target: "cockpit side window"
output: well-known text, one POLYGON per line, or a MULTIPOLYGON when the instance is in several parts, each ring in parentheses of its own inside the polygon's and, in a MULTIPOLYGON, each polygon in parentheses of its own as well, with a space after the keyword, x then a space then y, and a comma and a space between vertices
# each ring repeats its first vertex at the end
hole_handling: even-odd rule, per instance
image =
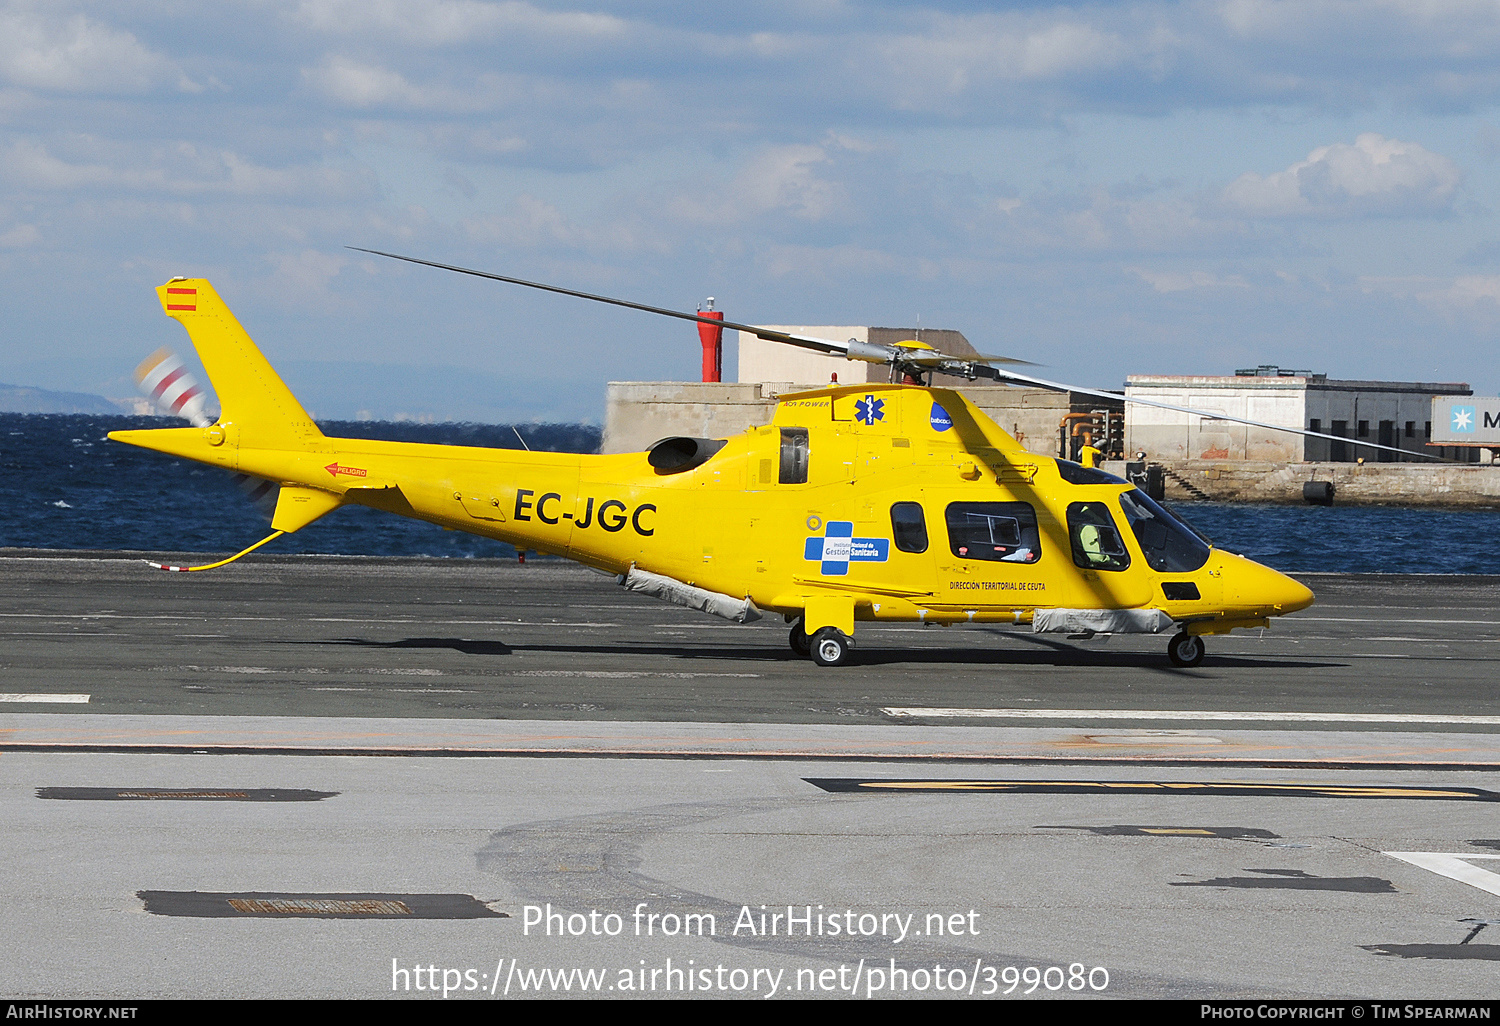
POLYGON ((891 516, 893 535, 896 548, 901 551, 913 553, 922 553, 928 549, 928 535, 922 506, 916 502, 896 502, 891 508, 891 516))
POLYGON ((1073 502, 1067 509, 1067 516, 1073 559, 1077 566, 1090 569, 1121 572, 1130 566, 1130 558, 1105 502, 1073 502))
POLYGON ((1120 505, 1149 565, 1153 570, 1170 573, 1190 572, 1201 568, 1209 557, 1210 547, 1198 536, 1140 490, 1132 489, 1119 495, 1120 505))
POLYGON ((952 503, 946 508, 945 515, 952 553, 960 558, 1021 563, 1033 563, 1040 559, 1040 543, 1036 515, 1032 506, 1024 502, 990 502, 986 503, 952 503))
POLYGON ((782 484, 802 484, 808 481, 810 455, 808 430, 804 428, 781 428, 780 433, 780 464, 778 481, 782 484))

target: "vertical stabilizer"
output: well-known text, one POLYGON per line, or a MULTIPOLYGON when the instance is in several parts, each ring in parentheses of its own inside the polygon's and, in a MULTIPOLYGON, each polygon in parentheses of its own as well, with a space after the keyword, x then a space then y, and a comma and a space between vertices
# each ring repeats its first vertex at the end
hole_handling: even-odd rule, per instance
POLYGON ((156 289, 166 315, 183 323, 222 404, 219 424, 237 429, 238 444, 249 447, 301 448, 323 439, 323 435, 206 279, 175 278, 156 289))

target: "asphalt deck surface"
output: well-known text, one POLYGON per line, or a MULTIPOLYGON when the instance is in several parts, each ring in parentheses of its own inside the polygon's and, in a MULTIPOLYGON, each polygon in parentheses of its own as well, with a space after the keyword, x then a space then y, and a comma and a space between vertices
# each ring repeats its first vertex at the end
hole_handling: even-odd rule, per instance
POLYGON ((1313 575, 1318 604, 1257 636, 1213 638, 1200 668, 1172 668, 1161 636, 1085 641, 988 628, 859 628, 856 665, 829 670, 792 656, 779 620, 738 627, 620 591, 609 578, 562 564, 312 558, 248 560, 209 574, 162 574, 119 554, 0 553, 0 852, 0 993, 12 998, 295 997, 517 998, 544 995, 785 997, 1214 998, 1490 999, 1500 913, 1500 710, 1495 694, 1500 579, 1313 575))
MULTIPOLYGON (((1500 577, 1308 575, 1319 602, 1260 631, 1207 638, 1208 658, 1197 669, 1177 669, 1165 658, 1166 636, 1118 636, 1087 641, 1011 628, 858 625, 854 666, 825 669, 792 654, 779 616, 742 626, 622 591, 611 578, 563 563, 311 558, 245 561, 202 574, 166 574, 130 558, 0 558, 0 665, 6 693, 88 693, 88 703, 44 707, 62 713, 502 718, 755 723, 891 723, 891 709, 1209 710, 1464 717, 1500 715, 1495 695, 1500 646, 1500 577)), ((1462 729, 1500 730, 1500 722, 1462 729)))

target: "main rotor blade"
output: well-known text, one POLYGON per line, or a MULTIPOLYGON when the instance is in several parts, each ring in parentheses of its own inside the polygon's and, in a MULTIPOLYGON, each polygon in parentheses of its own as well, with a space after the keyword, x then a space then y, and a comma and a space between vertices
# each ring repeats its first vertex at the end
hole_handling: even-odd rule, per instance
POLYGON ((1272 424, 1170 404, 1054 382, 1013 372, 984 367, 981 376, 1022 384, 1028 384, 1059 392, 1075 392, 1115 401, 1120 401, 1198 416, 1205 419, 1231 422, 1264 429, 1341 442, 1348 444, 1424 458, 1441 462, 1455 462, 1444 457, 1302 429, 1272 424))
POLYGON ((1121 401, 1281 432, 1323 439, 1444 462, 1453 462, 1439 456, 1221 414, 1055 382, 988 366, 994 363, 1034 365, 1014 358, 987 356, 951 357, 936 351, 908 351, 897 347, 877 346, 852 340, 846 342, 799 335, 560 287, 474 269, 348 245, 350 250, 487 279, 715 326, 748 332, 760 338, 831 354, 844 355, 847 359, 879 363, 908 363, 914 366, 968 366, 976 377, 1036 386, 1059 392, 1075 392, 1114 401, 1121 401))
POLYGON ((1000 363, 1032 366, 1028 361, 998 356, 950 356, 935 350, 908 350, 898 346, 873 345, 855 340, 842 341, 792 333, 590 293, 469 268, 360 247, 346 246, 351 250, 482 278, 704 324, 747 332, 759 338, 832 355, 843 355, 846 359, 881 364, 907 364, 912 366, 940 368, 947 366, 959 367, 969 364, 1000 363))
POLYGON ((589 293, 468 268, 359 247, 347 246, 351 250, 492 280, 652 313, 719 327, 749 332, 761 338, 827 353, 847 354, 849 349, 847 342, 798 335, 720 319, 589 293))

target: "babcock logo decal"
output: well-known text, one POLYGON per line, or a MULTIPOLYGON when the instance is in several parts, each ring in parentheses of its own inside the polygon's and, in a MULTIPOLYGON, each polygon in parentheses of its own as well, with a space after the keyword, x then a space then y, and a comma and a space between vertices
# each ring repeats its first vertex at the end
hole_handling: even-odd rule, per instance
POLYGON ((872 395, 867 395, 862 400, 856 400, 855 407, 856 418, 867 425, 872 425, 878 421, 883 420, 884 401, 876 398, 872 395))
POLYGON ((949 430, 952 426, 951 418, 945 409, 934 401, 930 414, 930 423, 933 430, 940 433, 949 430))
POLYGON ((806 539, 805 556, 807 560, 820 562, 822 574, 826 576, 841 576, 847 575, 851 561, 874 562, 886 562, 889 556, 889 539, 879 538, 853 538, 853 522, 827 522, 823 537, 810 537, 806 539))

